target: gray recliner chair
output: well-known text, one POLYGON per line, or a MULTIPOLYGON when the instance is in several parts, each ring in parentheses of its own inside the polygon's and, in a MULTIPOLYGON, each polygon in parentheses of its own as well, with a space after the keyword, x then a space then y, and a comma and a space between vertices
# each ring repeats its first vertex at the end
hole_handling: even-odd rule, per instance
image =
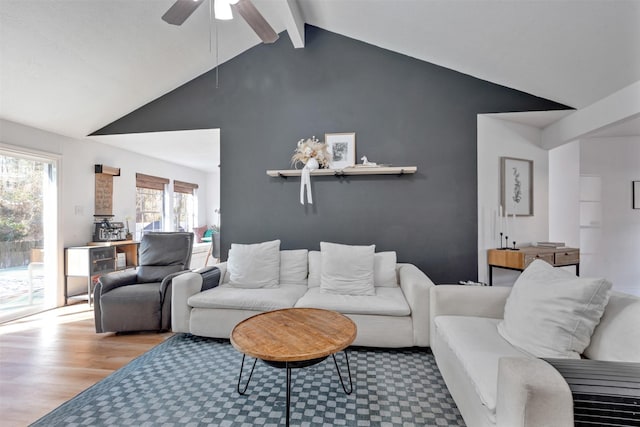
POLYGON ((100 277, 94 291, 94 311, 96 332, 123 332, 156 330, 160 331, 171 329, 171 284, 172 278, 187 271, 190 265, 194 236, 191 232, 154 232, 143 235, 139 248, 139 265, 136 269, 113 273, 100 277))

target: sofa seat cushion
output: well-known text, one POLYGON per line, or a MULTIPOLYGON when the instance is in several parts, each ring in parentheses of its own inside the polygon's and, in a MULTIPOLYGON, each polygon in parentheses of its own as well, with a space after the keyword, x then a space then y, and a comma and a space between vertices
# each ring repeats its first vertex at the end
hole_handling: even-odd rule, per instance
POLYGON ((266 311, 293 307, 297 300, 307 291, 307 287, 303 285, 287 285, 283 284, 278 287, 272 288, 265 288, 249 289, 237 288, 224 284, 212 289, 198 293, 190 297, 187 302, 190 307, 197 308, 212 308, 235 309, 259 311, 266 311))
POLYGON ((314 287, 309 289, 305 295, 295 304, 295 307, 310 308, 318 308, 336 311, 345 314, 364 314, 394 316, 409 316, 411 311, 402 291, 399 287, 392 288, 382 287, 375 288, 375 295, 346 295, 323 292, 320 288, 314 287))
POLYGON ((497 326, 501 319, 465 316, 438 316, 434 319, 435 327, 435 333, 438 334, 459 360, 465 375, 473 386, 482 403, 490 411, 491 417, 495 422, 497 395, 498 365, 500 357, 519 357, 532 358, 528 354, 515 348, 500 336, 497 330, 497 326))

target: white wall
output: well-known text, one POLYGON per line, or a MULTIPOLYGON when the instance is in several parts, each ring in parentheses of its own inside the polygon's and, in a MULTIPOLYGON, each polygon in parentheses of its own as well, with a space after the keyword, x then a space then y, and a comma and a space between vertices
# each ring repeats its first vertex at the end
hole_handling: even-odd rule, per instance
POLYGON ((579 204, 580 182, 580 144, 576 141, 556 148, 549 151, 549 241, 565 242, 568 247, 580 247, 580 234, 579 225, 580 209, 579 204))
MULTIPOLYGON (((203 172, 87 140, 80 140, 66 137, 4 120, 0 120, 0 142, 16 148, 25 148, 61 155, 60 169, 58 173, 60 189, 60 247, 83 245, 92 240, 94 205, 94 164, 103 164, 121 169, 121 176, 113 177, 113 208, 114 220, 123 222, 126 216, 135 218, 136 201, 135 176, 137 172, 199 184, 199 222, 203 223, 213 216, 206 211, 209 204, 205 198, 209 195, 207 174, 203 172)), ((59 294, 62 295, 63 277, 61 271, 58 281, 59 294)), ((129 225, 134 228, 133 219, 129 225)))
MULTIPOLYGON (((520 245, 548 239, 549 220, 548 213, 548 152, 540 147, 541 133, 539 128, 480 115, 478 115, 478 122, 478 281, 488 282, 488 271, 486 253, 487 249, 498 247, 498 240, 493 225, 493 218, 500 203, 500 157, 512 157, 533 160, 534 168, 534 215, 529 217, 516 217, 515 224, 511 223, 510 241, 514 240, 520 245)), ((518 276, 517 272, 494 268, 494 285, 511 285, 518 276)))
POLYGON ((208 203, 206 209, 206 218, 200 221, 200 225, 210 225, 208 226, 216 225, 220 226, 220 217, 216 211, 220 209, 220 173, 218 165, 214 165, 215 170, 206 174, 207 192, 206 196, 208 203))
POLYGON ((599 236, 599 244, 598 259, 591 260, 586 258, 581 261, 581 273, 586 276, 604 277, 612 281, 614 290, 640 295, 640 210, 632 210, 632 181, 640 179, 640 137, 587 139, 580 140, 580 174, 599 176, 602 184, 601 199, 601 226, 599 236))

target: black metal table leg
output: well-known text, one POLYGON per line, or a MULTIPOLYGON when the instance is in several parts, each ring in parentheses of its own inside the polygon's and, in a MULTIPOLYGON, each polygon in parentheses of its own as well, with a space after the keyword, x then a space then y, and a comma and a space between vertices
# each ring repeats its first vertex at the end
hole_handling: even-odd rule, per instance
POLYGON ((342 375, 336 359, 335 354, 332 355, 340 381, 340 382, 345 393, 345 394, 350 395, 353 391, 352 377, 351 375, 349 362, 348 355, 346 350, 344 350, 348 372, 349 382, 350 386, 348 392, 347 389, 346 389, 342 375))
POLYGON ((241 382, 244 365, 246 355, 243 354, 242 362, 237 385, 237 390, 240 395, 244 395, 246 392, 248 387, 255 367, 257 360, 258 359, 254 359, 254 362, 248 379, 243 389, 241 390, 240 386, 241 382))
POLYGON ((286 427, 289 427, 290 423, 290 410, 291 390, 291 369, 288 364, 287 362, 286 364, 286 419, 286 427))

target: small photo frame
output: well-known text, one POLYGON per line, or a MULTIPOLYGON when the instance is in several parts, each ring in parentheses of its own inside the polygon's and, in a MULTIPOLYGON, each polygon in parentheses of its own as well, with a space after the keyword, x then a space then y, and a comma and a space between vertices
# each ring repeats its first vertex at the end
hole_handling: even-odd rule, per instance
POLYGON ((501 157, 501 204, 504 208, 505 215, 528 216, 533 216, 533 161, 529 160, 505 157, 501 157))
POLYGON ((632 184, 632 197, 633 209, 640 209, 640 181, 633 181, 632 184))
POLYGON ((356 161, 355 136, 355 132, 349 133, 325 133, 325 141, 330 157, 329 169, 341 169, 354 166, 356 161))

